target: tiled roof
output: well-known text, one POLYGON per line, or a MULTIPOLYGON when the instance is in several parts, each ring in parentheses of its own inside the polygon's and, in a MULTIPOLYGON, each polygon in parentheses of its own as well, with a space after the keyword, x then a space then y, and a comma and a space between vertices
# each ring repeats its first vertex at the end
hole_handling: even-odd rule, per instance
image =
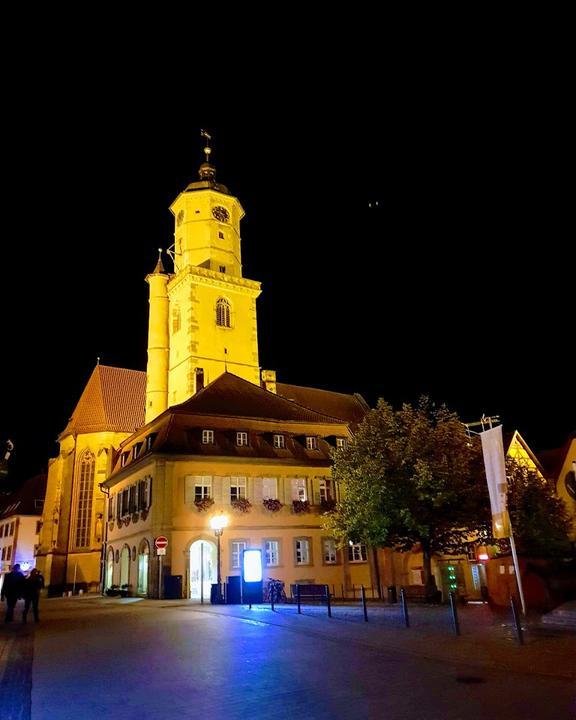
POLYGON ((235 417, 297 421, 304 422, 338 423, 340 419, 327 413, 321 413, 268 391, 231 373, 226 372, 184 403, 170 408, 168 412, 175 414, 200 414, 235 417))
POLYGON ((152 453, 186 454, 201 456, 222 456, 239 458, 264 458, 316 466, 328 466, 331 461, 331 453, 336 443, 335 437, 348 437, 348 425, 346 421, 320 414, 268 391, 230 373, 225 373, 184 403, 170 408, 121 444, 113 475, 122 470, 122 455, 125 467, 139 461, 148 454, 146 437, 150 439, 152 453), (211 429, 214 433, 214 442, 207 444, 202 443, 202 429, 211 429), (248 434, 248 445, 237 446, 236 434, 239 430, 248 434), (283 434, 285 442, 285 448, 274 447, 274 434, 283 434), (316 437, 317 449, 307 449, 306 436, 316 437))
POLYGON ((42 515, 46 489, 47 478, 47 474, 40 474, 25 481, 20 488, 9 495, 1 499, 0 510, 0 520, 16 515, 42 515))
POLYGON ((322 414, 341 419, 353 424, 359 424, 370 408, 360 394, 346 394, 314 388, 305 387, 282 383, 276 383, 277 394, 322 414))
POLYGON ((146 372, 97 365, 94 370, 64 431, 61 436, 73 433, 84 433, 104 431, 133 432, 145 423, 146 372))

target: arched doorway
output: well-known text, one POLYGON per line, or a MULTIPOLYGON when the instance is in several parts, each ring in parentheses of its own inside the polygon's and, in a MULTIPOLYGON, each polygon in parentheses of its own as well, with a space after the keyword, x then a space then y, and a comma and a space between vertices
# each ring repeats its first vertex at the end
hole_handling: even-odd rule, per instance
POLYGON ((106 589, 108 589, 112 586, 113 582, 114 560, 114 552, 111 547, 108 552, 107 558, 106 575, 106 589))
POLYGON ((129 585, 130 565, 130 551, 129 547, 125 545, 122 550, 120 560, 120 587, 122 588, 129 585))
POLYGON ((198 540, 191 545, 190 550, 190 598, 210 602, 210 597, 211 585, 217 582, 217 552, 216 545, 212 542, 204 540, 198 540))
POLYGON ((137 593, 140 595, 147 595, 148 591, 149 554, 150 556, 150 551, 148 541, 144 540, 140 543, 138 558, 138 584, 137 593))

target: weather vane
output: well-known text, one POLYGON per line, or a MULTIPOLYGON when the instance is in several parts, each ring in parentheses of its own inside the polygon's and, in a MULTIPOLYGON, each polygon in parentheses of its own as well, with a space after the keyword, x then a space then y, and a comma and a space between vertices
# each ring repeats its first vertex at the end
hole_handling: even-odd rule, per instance
POLYGON ((200 131, 201 137, 206 138, 206 145, 204 148, 204 152, 206 156, 206 163, 209 163, 211 151, 210 143, 213 137, 206 131, 202 129, 200 131))

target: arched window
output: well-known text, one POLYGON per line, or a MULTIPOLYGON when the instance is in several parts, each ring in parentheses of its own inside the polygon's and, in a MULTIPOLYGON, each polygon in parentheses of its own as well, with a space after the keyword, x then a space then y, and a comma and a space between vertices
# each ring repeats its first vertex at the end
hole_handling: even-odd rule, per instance
POLYGON ((91 540, 92 510, 92 505, 95 471, 95 457, 93 453, 87 450, 80 456, 79 467, 79 474, 76 491, 76 508, 75 539, 75 548, 90 548, 91 540))
POLYGON ((230 304, 227 300, 223 298, 219 298, 216 305, 216 322, 218 326, 227 327, 231 327, 231 313, 230 304))

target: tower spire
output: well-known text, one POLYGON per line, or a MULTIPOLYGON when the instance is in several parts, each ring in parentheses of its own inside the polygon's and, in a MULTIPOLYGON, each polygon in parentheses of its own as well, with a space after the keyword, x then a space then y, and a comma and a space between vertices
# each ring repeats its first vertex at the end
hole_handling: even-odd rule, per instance
POLYGON ((203 151, 205 155, 205 162, 199 167, 199 174, 200 180, 206 180, 214 182, 216 177, 216 169, 210 162, 210 156, 212 152, 212 149, 210 144, 212 140, 212 136, 205 130, 201 129, 200 132, 201 137, 205 139, 206 143, 203 151))

